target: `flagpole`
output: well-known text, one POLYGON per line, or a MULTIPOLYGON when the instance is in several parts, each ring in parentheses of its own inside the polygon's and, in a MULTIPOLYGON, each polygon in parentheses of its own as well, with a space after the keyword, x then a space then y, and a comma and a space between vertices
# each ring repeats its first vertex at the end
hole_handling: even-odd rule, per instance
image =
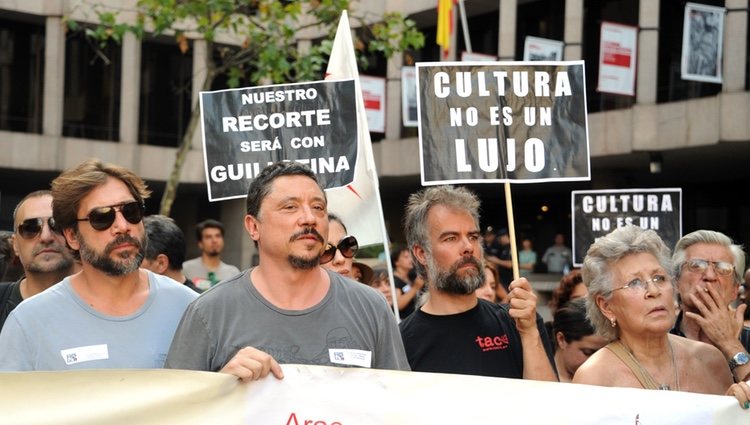
POLYGON ((472 53, 472 49, 470 37, 469 35, 467 19, 465 9, 464 0, 458 0, 460 16, 461 20, 464 40, 467 52, 472 53))
MULTIPOLYGON (((506 210, 508 222, 508 229, 510 240, 513 277, 514 281, 520 277, 514 220, 510 182, 506 181, 504 184, 504 189, 506 201, 506 210)), ((473 53, 471 45, 471 41, 469 36, 467 19, 464 4, 464 0, 458 0, 459 8, 461 19, 465 45, 468 53, 473 53)), ((506 285, 511 282, 502 282, 506 285)))

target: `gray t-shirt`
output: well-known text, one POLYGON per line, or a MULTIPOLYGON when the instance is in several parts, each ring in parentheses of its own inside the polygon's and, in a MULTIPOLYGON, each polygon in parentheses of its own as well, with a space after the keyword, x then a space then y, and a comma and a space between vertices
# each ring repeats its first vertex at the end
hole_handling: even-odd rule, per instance
POLYGON ((219 282, 231 278, 240 273, 240 270, 235 266, 220 262, 218 269, 214 272, 213 281, 209 278, 209 271, 204 265, 200 256, 186 261, 182 265, 183 269, 183 273, 188 279, 192 280, 196 287, 202 290, 206 290, 213 286, 219 282))
POLYGON ((368 366, 366 359, 370 359, 369 367, 380 369, 410 370, 394 315, 383 296, 370 287, 328 271, 331 282, 330 289, 321 302, 306 310, 284 310, 273 305, 260 294, 250 280, 250 269, 242 274, 213 287, 189 306, 175 334, 165 367, 179 369, 218 371, 242 348, 250 346, 270 354, 280 364, 291 363, 336 366, 368 366))
POLYGON ((149 296, 138 311, 128 316, 109 316, 96 311, 79 297, 72 287, 69 277, 45 291, 22 302, 11 312, 0 333, 0 371, 62 370, 116 368, 159 368, 163 366, 174 331, 187 305, 197 297, 196 293, 183 285, 167 277, 149 272, 149 296))

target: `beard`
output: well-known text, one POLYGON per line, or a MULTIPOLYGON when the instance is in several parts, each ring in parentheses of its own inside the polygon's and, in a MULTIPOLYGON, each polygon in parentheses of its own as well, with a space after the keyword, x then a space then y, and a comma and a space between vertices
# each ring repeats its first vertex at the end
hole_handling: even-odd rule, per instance
POLYGON ((463 295, 467 295, 473 293, 484 284, 485 277, 483 271, 483 261, 471 256, 463 258, 452 265, 448 271, 440 271, 433 258, 429 260, 427 270, 428 280, 434 282, 436 289, 452 294, 463 295), (459 268, 468 264, 474 265, 476 269, 474 271, 464 270, 463 275, 459 274, 459 268))
POLYGON ((76 230, 76 236, 79 242, 81 260, 90 264, 95 268, 110 276, 122 276, 137 271, 144 258, 147 240, 145 236, 140 240, 126 234, 120 234, 104 248, 103 254, 98 252, 87 244, 81 235, 76 230), (116 258, 112 258, 111 254, 115 247, 123 243, 130 243, 136 246, 137 252, 134 256, 128 252, 123 252, 116 258))
POLYGON ((288 257, 288 261, 293 268, 303 270, 309 270, 319 265, 320 258, 321 254, 308 258, 303 257, 290 254, 288 257))
MULTIPOLYGON (((293 268, 303 270, 309 270, 319 265, 320 259, 322 252, 317 253, 308 258, 293 254, 289 254, 287 257, 288 262, 293 268)), ((298 238, 307 235, 312 235, 319 241, 325 245, 325 240, 315 228, 307 228, 290 236, 290 242, 292 242, 298 238)))

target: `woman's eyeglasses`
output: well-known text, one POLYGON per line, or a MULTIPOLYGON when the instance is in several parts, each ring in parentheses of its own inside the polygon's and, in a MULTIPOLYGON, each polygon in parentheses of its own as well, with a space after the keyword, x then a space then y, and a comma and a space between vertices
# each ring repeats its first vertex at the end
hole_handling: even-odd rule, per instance
POLYGON ((57 227, 53 218, 48 216, 47 218, 30 218, 25 220, 20 224, 18 226, 17 231, 20 236, 25 239, 32 239, 38 236, 42 232, 45 221, 51 231, 59 234, 62 232, 57 227))
POLYGON ((649 279, 643 279, 637 278, 632 280, 626 284, 618 288, 613 289, 610 293, 612 293, 616 291, 625 289, 634 292, 643 292, 647 290, 649 283, 653 283, 658 289, 662 289, 672 282, 671 281, 670 278, 665 275, 661 275, 657 274, 649 279))
POLYGON ((733 273, 735 268, 733 264, 721 261, 711 261, 700 259, 693 259, 683 263, 689 271, 697 273, 702 273, 706 271, 710 265, 713 265, 715 272, 720 275, 725 276, 729 275, 733 273))
POLYGON ((129 223, 134 224, 141 222, 145 213, 145 207, 137 201, 134 201, 119 205, 102 207, 96 208, 89 213, 86 218, 78 218, 77 221, 89 221, 90 225, 97 231, 102 231, 108 229, 114 223, 116 216, 116 212, 120 211, 123 216, 129 223))
POLYGON ((324 264, 333 260, 337 250, 340 251, 343 256, 347 258, 353 258, 356 254, 358 250, 358 242, 354 236, 346 236, 339 241, 338 245, 327 244, 325 249, 320 259, 320 264, 324 264))

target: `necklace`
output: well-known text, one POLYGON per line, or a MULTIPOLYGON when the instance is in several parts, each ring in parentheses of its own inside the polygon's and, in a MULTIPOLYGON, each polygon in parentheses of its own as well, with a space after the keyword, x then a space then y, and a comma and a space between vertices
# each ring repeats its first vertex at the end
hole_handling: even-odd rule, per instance
MULTIPOLYGON (((679 381, 679 374, 674 351, 670 339, 667 340, 671 356, 672 366, 674 377, 675 382, 675 386, 674 390, 679 391, 680 386, 679 381)), ((631 359, 638 368, 642 374, 646 376, 650 380, 655 383, 656 382, 651 375, 641 364, 633 354, 631 350, 625 344, 621 344, 625 347, 628 354, 631 359)), ((657 384, 657 390, 670 390, 672 389, 668 383, 657 384)))

